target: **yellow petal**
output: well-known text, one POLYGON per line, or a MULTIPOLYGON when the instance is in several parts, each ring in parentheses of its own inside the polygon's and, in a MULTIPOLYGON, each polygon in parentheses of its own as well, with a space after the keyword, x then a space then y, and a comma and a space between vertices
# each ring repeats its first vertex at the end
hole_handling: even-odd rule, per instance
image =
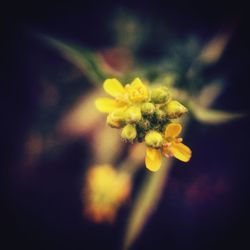
POLYGON ((181 133, 182 129, 182 128, 181 124, 177 123, 171 123, 168 125, 167 126, 165 130, 165 138, 171 137, 175 138, 176 137, 181 133))
POLYGON ((136 77, 138 78, 136 78, 131 82, 131 86, 133 87, 140 86, 145 86, 140 79, 141 78, 136 77))
POLYGON ((172 144, 170 148, 170 152, 171 151, 175 158, 179 159, 180 161, 187 162, 190 160, 192 153, 191 149, 187 146, 182 143, 174 143, 176 142, 172 143, 172 144))
POLYGON ((145 163, 147 168, 151 171, 156 172, 161 166, 162 158, 160 150, 155 149, 150 147, 147 147, 146 150, 146 154, 145 163))
POLYGON ((111 112, 115 109, 117 108, 121 108, 123 105, 119 103, 113 99, 109 98, 98 98, 95 102, 96 108, 101 112, 107 113, 111 112))
POLYGON ((127 88, 129 95, 131 101, 137 103, 139 103, 148 100, 149 96, 149 94, 147 86, 143 84, 141 80, 139 78, 135 78, 132 82, 127 88))
POLYGON ((114 79, 108 79, 104 81, 103 86, 104 90, 110 95, 114 97, 115 97, 125 94, 125 88, 123 86, 117 79, 113 78, 114 79))

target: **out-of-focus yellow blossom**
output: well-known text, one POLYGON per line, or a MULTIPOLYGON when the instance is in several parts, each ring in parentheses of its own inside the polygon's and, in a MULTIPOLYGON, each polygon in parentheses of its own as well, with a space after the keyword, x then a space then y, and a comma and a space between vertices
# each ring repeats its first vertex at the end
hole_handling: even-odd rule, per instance
POLYGON ((120 172, 114 168, 110 165, 97 165, 90 168, 87 173, 85 185, 83 195, 84 193, 84 214, 90 219, 97 223, 106 222, 112 223, 116 216, 118 208, 124 203, 129 196, 131 189, 131 180, 129 175, 124 172, 120 172))
POLYGON ((166 156, 164 157, 169 157, 173 156, 181 161, 186 162, 190 161, 191 155, 192 153, 190 148, 182 143, 182 138, 177 138, 177 136, 181 133, 182 127, 179 123, 170 123, 166 128, 164 134, 164 141, 161 148, 147 147, 146 150, 146 154, 145 163, 147 168, 152 171, 157 171, 161 166, 162 159, 162 155, 166 156))
POLYGON ((98 110, 105 113, 109 113, 116 109, 125 108, 129 107, 130 106, 139 104, 149 99, 149 92, 147 86, 143 84, 141 80, 139 78, 135 78, 132 82, 131 84, 126 84, 128 85, 124 86, 116 79, 115 78, 111 79, 108 79, 104 81, 103 87, 107 94, 108 94, 114 98, 98 98, 95 103, 98 110))

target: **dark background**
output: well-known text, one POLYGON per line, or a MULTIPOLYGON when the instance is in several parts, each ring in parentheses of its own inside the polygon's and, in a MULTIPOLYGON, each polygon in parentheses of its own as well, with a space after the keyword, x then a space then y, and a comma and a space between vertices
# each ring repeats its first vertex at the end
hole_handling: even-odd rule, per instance
MULTIPOLYGON (((221 60, 215 66, 213 72, 225 75, 227 79, 227 86, 215 107, 226 110, 249 113, 249 12, 247 6, 243 1, 225 2, 206 2, 192 3, 188 1, 184 3, 178 2, 172 3, 152 1, 114 1, 94 3, 56 2, 39 1, 30 4, 22 2, 12 2, 2 8, 3 26, 1 53, 2 66, 1 103, 1 134, 3 145, 2 153, 3 195, 1 206, 3 209, 1 222, 3 229, 3 249, 14 249, 18 248, 33 249, 119 249, 129 205, 120 211, 117 222, 113 225, 96 225, 82 219, 79 181, 82 172, 81 155, 87 155, 89 148, 81 141, 76 141, 63 151, 59 160, 41 162, 31 182, 23 183, 18 165, 22 154, 22 143, 38 111, 39 88, 36 84, 37 75, 41 74, 43 67, 49 67, 56 64, 55 70, 59 71, 64 63, 56 54, 45 48, 30 35, 30 30, 72 40, 94 49, 112 46, 113 42, 105 20, 110 18, 116 10, 122 7, 132 10, 147 21, 153 23, 162 22, 171 27, 180 38, 190 33, 194 33, 206 39, 218 31, 221 26, 237 23, 234 34, 221 60), (74 167, 68 168, 69 161, 74 167)), ((205 126, 193 122, 187 139, 195 154, 192 161, 192 168, 181 169, 175 168, 157 211, 147 225, 145 230, 132 249, 226 249, 230 247, 237 249, 249 249, 249 173, 249 117, 231 123, 215 127, 205 126), (187 200, 187 190, 197 181, 203 191, 193 200, 187 200), (228 184, 220 186, 219 176, 225 177, 228 184), (202 187, 208 183, 210 188, 202 187)), ((144 49, 145 56, 153 57, 159 55, 159 50, 151 45, 144 49)))

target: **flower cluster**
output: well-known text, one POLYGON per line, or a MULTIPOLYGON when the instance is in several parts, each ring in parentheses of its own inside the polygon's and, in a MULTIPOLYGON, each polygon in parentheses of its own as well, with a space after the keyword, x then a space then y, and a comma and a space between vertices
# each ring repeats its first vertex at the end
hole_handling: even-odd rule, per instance
POLYGON ((182 161, 187 162, 191 157, 191 151, 187 146, 182 143, 182 138, 177 138, 183 127, 178 123, 173 123, 173 119, 179 118, 188 111, 187 108, 177 101, 172 99, 168 89, 162 86, 160 87, 150 88, 142 82, 139 78, 135 78, 131 83, 124 86, 116 79, 106 79, 103 85, 104 91, 114 98, 98 98, 96 101, 96 106, 99 111, 108 113, 107 120, 107 124, 114 128, 122 128, 121 137, 124 141, 132 143, 135 142, 143 142, 147 145, 145 163, 147 168, 152 171, 156 171, 161 167, 162 155, 169 157, 173 156, 182 161))

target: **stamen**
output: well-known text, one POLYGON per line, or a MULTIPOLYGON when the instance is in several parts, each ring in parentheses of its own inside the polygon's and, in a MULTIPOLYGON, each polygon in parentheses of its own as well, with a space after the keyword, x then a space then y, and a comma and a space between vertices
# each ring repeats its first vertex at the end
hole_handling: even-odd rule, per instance
POLYGON ((170 158, 170 156, 166 153, 163 155, 167 158, 170 158))
POLYGON ((169 151, 168 153, 164 153, 164 156, 167 158, 173 157, 173 154, 169 151))
POLYGON ((179 143, 181 143, 183 140, 183 138, 176 138, 176 142, 179 143))

